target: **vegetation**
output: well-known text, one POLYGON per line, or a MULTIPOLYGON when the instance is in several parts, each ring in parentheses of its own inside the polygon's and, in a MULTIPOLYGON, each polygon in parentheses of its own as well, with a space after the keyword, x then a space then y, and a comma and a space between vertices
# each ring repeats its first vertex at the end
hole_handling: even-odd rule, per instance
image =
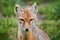
POLYGON ((0 0, 0 40, 13 40, 13 35, 16 31, 17 33, 17 22, 14 12, 14 5, 17 3, 21 4, 22 7, 22 4, 27 4, 25 5, 29 4, 33 4, 35 1, 38 5, 38 11, 39 9, 38 14, 43 14, 45 19, 38 22, 37 25, 46 32, 49 36, 51 40, 60 40, 60 0, 28 0, 30 1, 26 0, 17 0, 19 1, 13 0, 0 0))

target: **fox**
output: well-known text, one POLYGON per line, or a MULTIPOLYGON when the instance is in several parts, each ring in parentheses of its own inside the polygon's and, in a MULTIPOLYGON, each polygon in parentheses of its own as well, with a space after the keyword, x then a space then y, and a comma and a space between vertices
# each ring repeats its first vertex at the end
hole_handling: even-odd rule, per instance
POLYGON ((36 26, 37 18, 37 16, 38 8, 36 3, 32 4, 34 5, 24 8, 23 8, 18 4, 16 4, 14 8, 14 12, 17 18, 18 24, 18 29, 17 40, 50 40, 50 39, 47 34, 46 32, 45 32, 41 29, 36 26))

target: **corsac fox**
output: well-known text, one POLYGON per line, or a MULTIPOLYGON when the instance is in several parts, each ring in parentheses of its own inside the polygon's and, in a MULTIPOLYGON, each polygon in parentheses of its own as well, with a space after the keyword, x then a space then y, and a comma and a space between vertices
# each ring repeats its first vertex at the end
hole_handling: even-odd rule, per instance
POLYGON ((38 11, 37 4, 35 2, 32 6, 22 9, 19 4, 16 4, 14 10, 15 13, 17 17, 18 23, 18 34, 17 37, 18 35, 18 40, 50 40, 48 36, 44 31, 40 29, 36 26, 37 16, 36 15, 38 11))

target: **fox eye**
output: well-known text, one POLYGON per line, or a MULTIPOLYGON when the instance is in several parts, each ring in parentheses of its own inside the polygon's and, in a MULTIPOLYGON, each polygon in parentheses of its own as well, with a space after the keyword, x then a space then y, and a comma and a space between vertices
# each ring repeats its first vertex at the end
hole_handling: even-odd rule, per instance
POLYGON ((24 21, 24 19, 20 19, 18 20, 24 21))
POLYGON ((30 19, 30 21, 33 21, 35 19, 30 19))

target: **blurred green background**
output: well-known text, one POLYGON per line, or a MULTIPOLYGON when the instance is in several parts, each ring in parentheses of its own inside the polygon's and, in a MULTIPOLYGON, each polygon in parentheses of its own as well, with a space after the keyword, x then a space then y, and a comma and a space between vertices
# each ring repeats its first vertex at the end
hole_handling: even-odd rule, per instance
POLYGON ((13 36, 15 32, 16 34, 17 30, 17 25, 18 27, 16 17, 14 13, 14 7, 16 3, 19 3, 21 6, 32 5, 35 1, 38 5, 38 12, 37 16, 39 20, 37 23, 38 26, 46 32, 49 36, 51 40, 60 40, 60 0, 17 0, 19 1, 15 0, 0 0, 0 40, 13 40, 13 36))

